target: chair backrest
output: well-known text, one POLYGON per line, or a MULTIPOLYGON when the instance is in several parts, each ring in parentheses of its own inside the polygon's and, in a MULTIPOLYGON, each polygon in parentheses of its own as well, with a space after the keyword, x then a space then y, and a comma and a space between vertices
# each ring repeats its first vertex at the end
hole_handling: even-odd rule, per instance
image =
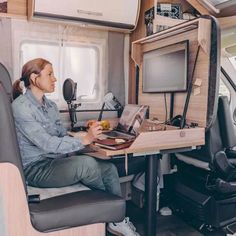
POLYGON ((15 128, 14 120, 12 112, 11 104, 10 99, 11 101, 11 95, 12 91, 11 80, 9 74, 4 66, 0 63, 0 164, 6 162, 14 164, 20 171, 25 188, 26 190, 25 180, 22 165, 20 154, 15 128))
POLYGON ((10 75, 8 71, 5 66, 1 63, 0 64, 0 84, 1 82, 10 100, 11 102, 12 100, 12 83, 10 75))
POLYGON ((219 125, 218 118, 216 118, 211 127, 212 128, 209 128, 205 135, 205 145, 199 150, 195 150, 187 154, 190 156, 209 163, 210 165, 213 164, 213 161, 216 153, 221 150, 223 149, 222 141, 220 135, 220 130, 219 125))
POLYGON ((207 131, 205 135, 205 144, 199 151, 198 149, 190 152, 184 153, 183 152, 184 155, 192 157, 202 161, 207 162, 211 165, 213 165, 215 154, 220 151, 223 150, 222 138, 221 137, 219 121, 218 114, 216 118, 214 121, 211 126, 207 131))
POLYGON ((218 115, 220 124, 220 128, 222 139, 223 144, 226 149, 230 149, 236 146, 236 136, 234 124, 232 119, 233 119, 229 104, 229 102, 227 96, 223 96, 219 97, 218 111, 218 115))

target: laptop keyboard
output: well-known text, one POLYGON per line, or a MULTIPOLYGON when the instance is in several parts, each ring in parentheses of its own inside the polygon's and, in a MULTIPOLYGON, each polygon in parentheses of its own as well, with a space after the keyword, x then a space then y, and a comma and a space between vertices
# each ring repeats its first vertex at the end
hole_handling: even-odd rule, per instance
POLYGON ((116 131, 111 131, 104 133, 106 136, 116 138, 120 138, 131 139, 135 138, 135 136, 130 134, 127 134, 122 132, 116 131))

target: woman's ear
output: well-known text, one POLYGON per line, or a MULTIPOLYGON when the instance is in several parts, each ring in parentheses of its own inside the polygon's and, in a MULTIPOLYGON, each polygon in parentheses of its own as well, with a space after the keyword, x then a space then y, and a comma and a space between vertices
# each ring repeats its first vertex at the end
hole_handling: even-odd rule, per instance
POLYGON ((33 85, 36 85, 36 78, 39 76, 37 74, 33 73, 30 75, 30 80, 33 85))

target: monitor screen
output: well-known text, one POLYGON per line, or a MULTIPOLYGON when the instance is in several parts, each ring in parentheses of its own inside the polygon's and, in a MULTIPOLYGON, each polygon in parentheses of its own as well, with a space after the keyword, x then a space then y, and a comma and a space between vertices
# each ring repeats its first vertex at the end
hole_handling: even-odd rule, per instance
POLYGON ((142 75, 143 81, 143 92, 151 93, 152 92, 179 92, 187 90, 188 70, 188 41, 184 41, 176 44, 174 44, 161 48, 150 51, 143 54, 143 65, 142 69, 143 73, 142 75))

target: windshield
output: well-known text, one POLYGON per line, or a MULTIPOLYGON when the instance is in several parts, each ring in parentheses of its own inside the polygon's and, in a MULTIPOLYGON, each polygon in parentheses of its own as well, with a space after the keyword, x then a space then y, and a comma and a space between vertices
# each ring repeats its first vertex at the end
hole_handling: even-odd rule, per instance
POLYGON ((229 59, 231 63, 234 67, 235 70, 236 68, 236 56, 232 56, 234 57, 229 57, 229 59))

